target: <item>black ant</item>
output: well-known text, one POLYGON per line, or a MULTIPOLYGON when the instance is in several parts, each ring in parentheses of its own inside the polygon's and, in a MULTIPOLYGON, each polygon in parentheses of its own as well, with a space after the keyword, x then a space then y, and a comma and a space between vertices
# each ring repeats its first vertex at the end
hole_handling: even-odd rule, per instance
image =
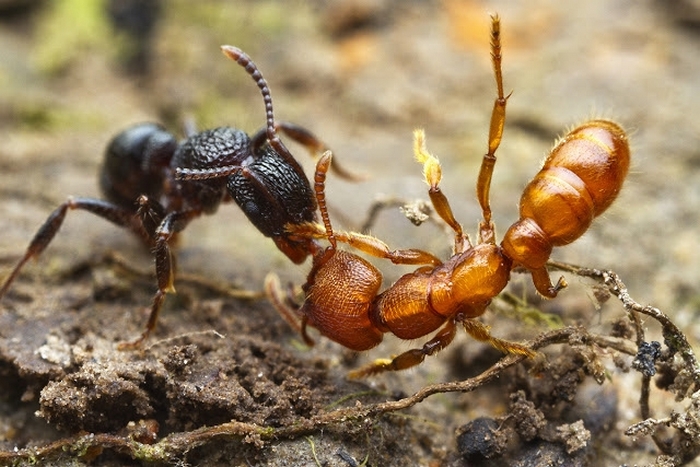
POLYGON ((174 292, 174 270, 170 241, 194 219, 204 214, 214 214, 222 202, 234 199, 251 222, 266 236, 271 237, 279 249, 295 264, 302 263, 308 255, 315 255, 320 248, 315 240, 308 236, 291 233, 284 227, 316 221, 317 202, 314 193, 300 165, 279 138, 279 130, 305 147, 314 155, 323 151, 326 146, 307 129, 290 123, 274 122, 271 92, 266 81, 249 56, 236 47, 222 46, 223 53, 245 69, 255 81, 263 96, 266 112, 266 126, 251 137, 240 129, 221 127, 190 135, 180 143, 160 125, 152 123, 138 124, 118 134, 108 145, 100 176, 100 185, 106 200, 71 196, 52 212, 31 241, 24 255, 6 279, 0 290, 0 298, 4 296, 21 269, 30 258, 37 257, 50 243, 60 228, 69 209, 85 210, 135 233, 154 251, 157 288, 146 327, 141 336, 133 341, 120 344, 120 348, 137 347, 153 331, 166 294, 174 292))

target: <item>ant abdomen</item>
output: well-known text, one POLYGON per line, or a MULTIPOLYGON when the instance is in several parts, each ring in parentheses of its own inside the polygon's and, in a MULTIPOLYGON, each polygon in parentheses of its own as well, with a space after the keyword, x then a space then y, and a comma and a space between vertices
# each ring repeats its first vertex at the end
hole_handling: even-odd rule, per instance
POLYGON ((550 167, 558 167, 565 168, 576 174, 583 182, 592 199, 595 212, 594 217, 599 215, 606 210, 615 199, 621 188, 628 171, 630 160, 630 153, 626 133, 619 125, 612 121, 599 119, 586 122, 573 130, 557 144, 545 162, 543 169, 550 167))
POLYGON ((160 125, 152 123, 142 123, 133 126, 121 132, 112 139, 106 150, 104 162, 100 174, 100 186, 105 198, 124 208, 136 211, 135 201, 141 194, 157 199, 162 193, 163 181, 165 177, 163 170, 169 163, 177 147, 177 142, 172 134, 160 125))
MULTIPOLYGON (((626 134, 620 126, 609 120, 592 120, 577 127, 559 141, 546 159, 541 170, 526 187, 520 200, 520 220, 511 226, 505 234, 502 246, 507 256, 513 260, 514 265, 520 265, 531 271, 543 268, 549 257, 553 247, 566 245, 579 238, 588 229, 594 218, 604 212, 615 199, 621 188, 629 167, 630 155, 626 134)), ((539 291, 547 296, 556 295, 556 290, 545 290, 538 287, 539 291)))

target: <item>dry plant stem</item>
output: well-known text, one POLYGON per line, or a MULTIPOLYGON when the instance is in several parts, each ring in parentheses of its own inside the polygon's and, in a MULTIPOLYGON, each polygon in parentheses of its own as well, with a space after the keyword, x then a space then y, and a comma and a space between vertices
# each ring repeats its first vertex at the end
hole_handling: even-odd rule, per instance
MULTIPOLYGON (((220 437, 239 439, 245 442, 259 443, 268 440, 293 439, 319 431, 326 427, 347 423, 362 423, 381 415, 409 408, 435 394, 454 392, 471 392, 501 375, 503 371, 526 359, 521 355, 510 354, 505 356, 481 374, 463 381, 441 383, 429 385, 410 396, 399 400, 367 405, 359 404, 322 413, 308 419, 300 419, 290 425, 279 427, 269 427, 234 421, 210 427, 205 427, 188 432, 174 433, 151 445, 141 443, 129 437, 110 434, 97 434, 81 435, 62 439, 41 447, 29 448, 8 452, 0 452, 0 464, 27 459, 37 459, 60 455, 64 452, 85 453, 108 449, 140 459, 150 461, 166 461, 182 455, 195 448, 220 437)), ((610 347, 633 356, 637 351, 629 341, 590 334, 584 329, 577 327, 568 327, 544 333, 526 344, 534 350, 565 342, 573 339, 602 347, 610 347)))
POLYGON ((390 209, 395 209, 405 204, 405 201, 399 198, 386 196, 382 196, 375 200, 370 207, 365 221, 362 222, 359 232, 364 234, 368 234, 374 226, 379 215, 382 211, 390 209))
MULTIPOLYGON (((579 276, 591 278, 603 283, 613 295, 621 301, 626 311, 631 315, 635 313, 643 314, 652 318, 661 324, 663 335, 667 345, 675 352, 679 352, 686 364, 696 386, 700 388, 700 366, 693 350, 683 332, 672 322, 670 318, 658 309, 649 305, 643 306, 632 299, 625 285, 615 272, 608 270, 602 270, 580 267, 563 263, 549 262, 549 266, 555 269, 570 272, 579 276)), ((643 338, 643 333, 639 320, 632 318, 638 330, 638 344, 643 338)))
MULTIPOLYGON (((680 353, 694 382, 696 391, 700 386, 700 367, 694 352, 682 331, 672 322, 670 318, 658 309, 649 305, 643 306, 632 299, 625 285, 615 272, 608 270, 601 270, 586 268, 560 263, 549 262, 550 267, 594 279, 604 284, 610 292, 620 300, 634 324, 636 329, 638 346, 645 340, 642 326, 637 314, 643 314, 652 318, 661 324, 666 345, 675 353, 680 353)), ((651 375, 642 375, 640 398, 640 414, 643 421, 627 430, 626 434, 634 436, 645 427, 659 449, 667 455, 677 455, 677 446, 672 439, 667 438, 655 428, 662 425, 668 425, 666 418, 659 421, 652 418, 649 403, 651 375)), ((674 438, 682 437, 680 431, 674 438)), ((691 454, 690 459, 694 458, 696 454, 691 454)))
POLYGON ((438 226, 446 232, 452 232, 452 230, 440 216, 436 214, 431 204, 423 199, 410 200, 405 198, 400 198, 392 196, 378 196, 371 205, 368 211, 366 218, 362 223, 358 231, 363 234, 369 234, 374 226, 379 216, 383 211, 395 209, 399 211, 414 225, 418 226, 425 222, 431 222, 438 226))
MULTIPOLYGON (((260 290, 250 290, 239 288, 232 286, 201 276, 194 274, 178 273, 178 282, 183 283, 187 283, 207 289, 210 291, 221 295, 243 300, 257 300, 265 297, 264 291, 260 290)), ((112 251, 103 255, 98 262, 120 269, 124 272, 133 276, 151 279, 153 274, 134 267, 119 253, 112 251)))

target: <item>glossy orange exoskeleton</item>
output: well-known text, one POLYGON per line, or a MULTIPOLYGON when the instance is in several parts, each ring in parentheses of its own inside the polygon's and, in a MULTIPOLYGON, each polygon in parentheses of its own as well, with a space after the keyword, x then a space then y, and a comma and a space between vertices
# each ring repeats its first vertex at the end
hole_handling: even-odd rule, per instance
POLYGON ((504 127, 507 99, 502 84, 500 25, 499 17, 492 17, 491 48, 497 91, 491 118, 487 152, 483 158, 476 189, 483 216, 475 246, 471 243, 454 217, 448 200, 439 187, 442 175, 440 162, 426 150, 422 129, 414 133, 416 159, 422 163, 431 201, 437 214, 451 227, 455 235, 453 256, 444 261, 427 252, 414 249, 393 251, 377 238, 350 232, 334 232, 325 205, 325 175, 331 163, 331 153, 327 153, 318 161, 315 179, 315 191, 324 224, 307 223, 287 226, 291 233, 327 239, 331 245, 314 256, 312 268, 303 287, 305 298, 300 308, 291 307, 281 294, 274 275, 268 280, 267 289, 280 313, 300 331, 307 342, 312 343, 306 332, 307 325, 314 327, 327 337, 355 351, 368 350, 379 344, 386 332, 403 339, 413 340, 438 331, 422 348, 411 349, 391 359, 380 359, 352 374, 361 376, 413 367, 451 343, 460 324, 474 338, 488 343, 505 352, 532 356, 535 352, 522 345, 493 337, 486 326, 474 318, 483 314, 490 303, 506 286, 515 267, 522 267, 530 272, 537 292, 552 299, 566 284, 562 277, 553 285, 546 267, 553 247, 572 243, 587 230, 593 220, 607 209, 619 193, 628 170, 630 154, 626 133, 617 123, 602 119, 591 120, 576 127, 557 143, 534 178, 525 188, 520 203, 520 219, 507 230, 501 243, 497 245, 489 198, 491 179, 504 127), (381 292, 382 275, 372 264, 352 252, 338 249, 339 241, 368 254, 402 264, 423 265, 381 292))

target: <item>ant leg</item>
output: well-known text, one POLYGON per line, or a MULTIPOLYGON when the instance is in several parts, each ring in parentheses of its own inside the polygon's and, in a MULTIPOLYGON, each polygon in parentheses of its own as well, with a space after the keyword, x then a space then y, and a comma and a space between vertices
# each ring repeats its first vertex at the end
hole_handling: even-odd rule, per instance
POLYGON ((337 231, 336 236, 337 240, 359 250, 376 257, 390 260, 393 264, 414 265, 427 265, 438 266, 442 264, 442 261, 431 253, 418 249, 406 249, 390 250, 387 244, 375 237, 354 232, 349 232, 337 231))
POLYGON ((360 250, 377 257, 389 259, 396 264, 431 264, 438 265, 443 263, 430 253, 415 249, 391 251, 385 243, 374 237, 357 233, 334 232, 330 220, 327 208, 325 193, 325 185, 326 175, 331 165, 332 157, 332 151, 326 151, 317 162, 314 178, 314 188, 318 205, 324 226, 312 223, 290 225, 286 226, 290 233, 303 237, 320 238, 327 238, 331 245, 326 250, 318 261, 320 266, 327 261, 337 248, 338 241, 348 244, 360 250))
MULTIPOLYGON (((321 154, 329 150, 328 146, 308 129, 289 122, 275 122, 275 130, 280 131, 293 140, 305 147, 310 153, 315 159, 321 154)), ((356 182, 364 180, 366 177, 359 174, 355 174, 338 164, 336 159, 332 165, 331 169, 334 174, 345 180, 356 182)))
POLYGON ((431 340, 424 344, 422 348, 411 349, 391 359, 377 359, 371 364, 362 368, 352 371, 349 375, 350 378, 358 378, 375 375, 387 371, 397 371, 409 368, 417 365, 423 362, 426 356, 431 356, 448 346, 454 338, 456 333, 456 324, 454 320, 450 320, 431 340))
POLYGON ((307 129, 298 125, 288 122, 275 122, 275 130, 280 131, 298 143, 303 145, 315 158, 329 150, 325 143, 322 141, 307 129))
POLYGON ((452 228, 455 233, 455 253, 464 251, 465 236, 461 225, 455 218, 449 202, 447 198, 442 192, 439 186, 442 176, 442 171, 440 163, 438 159, 427 151, 425 144, 425 132, 421 129, 414 130, 414 152, 415 158, 418 162, 423 164, 423 172, 425 180, 429 186, 429 196, 434 207, 439 216, 452 228))
POLYGON ((566 281, 563 276, 560 277, 555 285, 552 284, 550 275, 546 267, 541 267, 543 268, 530 270, 533 282, 538 292, 543 296, 547 298, 555 298, 560 290, 568 286, 566 281))
POLYGON ((158 202, 149 198, 147 195, 140 195, 137 200, 138 207, 137 211, 137 215, 141 220, 143 227, 148 232, 150 237, 154 238, 157 229, 166 215, 165 208, 158 202))
POLYGON ((158 317, 167 293, 175 293, 173 262, 169 242, 174 235, 181 230, 194 218, 200 215, 200 211, 194 210, 169 213, 162 221, 155 233, 154 246, 154 252, 156 267, 156 276, 158 288, 154 296, 148 320, 145 329, 140 337, 130 342, 123 342, 118 345, 119 350, 131 349, 139 347, 155 328, 158 317))
MULTIPOLYGON (((391 250, 387 244, 375 237, 355 232, 334 231, 333 234, 335 241, 347 244, 356 249, 368 254, 376 257, 391 260, 394 264, 415 265, 430 265, 437 266, 443 264, 440 259, 428 252, 417 249, 407 249, 391 250)), ((290 225, 287 227, 289 232, 303 237, 319 238, 327 238, 327 234, 322 225, 315 223, 306 223, 302 224, 290 225)))
POLYGON ((278 275, 271 273, 266 276, 264 284, 264 289, 269 301, 280 315, 295 331, 301 335, 305 343, 310 347, 314 346, 315 342, 309 337, 306 331, 306 320, 305 316, 299 316, 299 307, 291 304, 291 299, 289 290, 283 292, 278 275))
POLYGON ((490 124, 488 146, 488 151, 483 158, 477 182, 477 196, 484 218, 479 227, 480 243, 495 243, 494 227, 491 220, 491 212, 489 196, 491 181, 496 159, 495 153, 500 144, 504 128, 507 102, 510 95, 504 96, 501 64, 502 60, 500 30, 500 20, 498 16, 492 16, 491 39, 491 54, 497 88, 497 97, 494 102, 490 124))
POLYGON ((470 336, 479 341, 488 343, 497 349, 505 353, 521 355, 531 358, 536 357, 536 352, 520 344, 500 339, 492 336, 490 333, 488 326, 474 319, 467 318, 461 321, 465 330, 470 336))
POLYGON ((103 200, 88 198, 70 198, 52 212, 37 232, 30 243, 24 255, 6 279, 0 290, 0 298, 5 294, 25 263, 30 259, 39 256, 50 243, 62 225, 68 209, 78 209, 90 212, 121 227, 129 228, 149 244, 151 239, 138 218, 133 212, 103 200))

